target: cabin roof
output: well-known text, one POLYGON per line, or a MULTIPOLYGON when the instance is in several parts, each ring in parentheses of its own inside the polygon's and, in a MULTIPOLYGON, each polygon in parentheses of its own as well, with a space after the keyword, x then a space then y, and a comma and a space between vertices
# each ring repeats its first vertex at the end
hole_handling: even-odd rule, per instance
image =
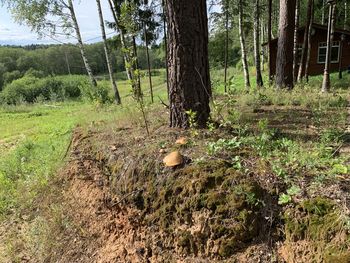
MULTIPOLYGON (((323 30, 327 31, 328 29, 327 25, 317 24, 318 23, 313 23, 312 26, 314 28, 323 30)), ((350 31, 348 30, 341 29, 337 28, 334 29, 335 33, 339 33, 347 35, 350 35, 350 31)), ((305 26, 303 26, 298 28, 298 32, 303 31, 305 28, 305 26)), ((277 42, 278 41, 278 37, 271 40, 271 43, 277 42)), ((268 42, 266 42, 262 44, 264 46, 268 44, 268 42)))

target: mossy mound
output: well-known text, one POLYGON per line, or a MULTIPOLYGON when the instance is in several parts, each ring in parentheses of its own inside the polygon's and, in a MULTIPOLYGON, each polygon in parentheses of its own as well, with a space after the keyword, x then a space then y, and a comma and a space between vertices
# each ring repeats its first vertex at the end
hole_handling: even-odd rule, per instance
POLYGON ((350 237, 348 229, 349 218, 343 215, 339 209, 333 201, 329 199, 321 197, 317 197, 303 202, 294 208, 289 209, 284 212, 286 241, 282 249, 284 258, 287 262, 350 262, 350 237))
POLYGON ((210 161, 204 164, 196 164, 190 165, 176 171, 160 172, 161 168, 154 162, 150 161, 153 165, 145 164, 131 173, 135 175, 127 178, 131 179, 124 184, 130 193, 138 190, 138 194, 128 199, 129 203, 141 210, 141 218, 145 225, 158 226, 160 230, 166 232, 168 236, 172 236, 176 249, 181 253, 208 256, 214 256, 229 257, 236 251, 248 245, 259 233, 258 227, 262 222, 260 211, 263 205, 263 191, 256 182, 234 169, 226 161, 210 161))

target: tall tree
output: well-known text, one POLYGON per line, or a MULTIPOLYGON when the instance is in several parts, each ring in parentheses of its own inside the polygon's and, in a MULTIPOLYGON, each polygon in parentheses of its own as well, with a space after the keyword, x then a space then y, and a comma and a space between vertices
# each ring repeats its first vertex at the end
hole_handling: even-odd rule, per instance
POLYGON ((104 23, 103 15, 100 0, 96 0, 99 17, 101 30, 102 37, 104 45, 104 48, 106 60, 107 65, 110 78, 111 85, 114 92, 114 96, 116 104, 121 104, 121 100, 117 86, 113 73, 113 67, 112 67, 110 51, 109 50, 107 40, 104 23))
MULTIPOLYGON (((268 26, 267 24, 268 30, 267 34, 268 36, 268 58, 269 68, 268 74, 270 85, 272 82, 272 59, 271 55, 272 55, 271 49, 272 31, 272 0, 268 0, 268 26)), ((238 0, 240 1, 242 0, 238 0)))
POLYGON ((305 71, 305 67, 307 54, 308 41, 310 32, 309 30, 309 26, 311 22, 311 20, 313 9, 313 0, 308 0, 307 15, 306 23, 305 25, 303 42, 301 56, 298 73, 298 77, 297 78, 298 82, 302 81, 303 75, 305 71))
POLYGON ((263 81, 261 71, 261 67, 260 40, 260 2, 259 0, 255 0, 254 19, 254 54, 255 58, 256 76, 256 83, 257 87, 262 87, 263 85, 263 81))
POLYGON ((227 0, 225 0, 224 5, 225 21, 225 52, 224 71, 224 88, 225 94, 227 91, 227 80, 228 62, 228 57, 229 39, 229 1, 227 0))
POLYGON ((246 88, 250 88, 250 84, 249 69, 247 59, 246 47, 245 40, 244 32, 243 27, 243 0, 239 0, 238 5, 238 17, 239 33, 241 49, 241 56, 243 68, 244 75, 245 85, 246 88))
POLYGON ((279 89, 284 88, 293 89, 293 46, 289 43, 293 43, 295 22, 295 12, 296 0, 280 0, 280 8, 279 31, 278 46, 276 66, 276 87, 279 89))
POLYGON ((334 34, 335 14, 336 1, 334 0, 328 0, 329 8, 328 24, 327 39, 326 59, 325 64, 323 80, 322 87, 322 92, 328 92, 330 89, 330 81, 329 70, 331 59, 331 53, 333 42, 334 34))
POLYGON ((153 87, 152 79, 151 68, 150 58, 149 51, 148 33, 147 30, 146 25, 147 24, 143 23, 144 31, 144 39, 146 52, 147 62, 148 73, 149 83, 151 99, 152 104, 154 102, 153 87))
POLYGON ((188 128, 189 124, 189 116, 195 117, 194 120, 199 127, 205 127, 209 118, 210 112, 209 102, 211 97, 211 90, 208 55, 208 25, 206 0, 189 1, 187 0, 167 0, 167 12, 168 30, 169 70, 170 102, 170 127, 188 128))
POLYGON ((127 76, 131 84, 132 89, 134 98, 137 100, 141 99, 142 97, 139 69, 138 65, 137 50, 135 37, 138 31, 138 27, 137 20, 139 19, 138 12, 140 3, 139 1, 135 2, 130 0, 108 0, 111 11, 114 19, 114 23, 109 23, 111 27, 115 28, 118 32, 120 36, 120 39, 124 56, 125 65, 127 76))
POLYGON ((299 44, 298 33, 299 27, 300 9, 300 0, 295 0, 297 1, 296 5, 295 18, 295 26, 294 35, 294 39, 293 48, 294 46, 293 55, 293 77, 295 83, 297 79, 296 71, 298 63, 299 44))
POLYGON ((90 64, 86 55, 86 53, 82 38, 80 31, 80 29, 76 16, 74 6, 72 0, 68 0, 68 5, 66 5, 64 1, 60 2, 64 5, 69 9, 70 15, 73 25, 80 50, 82 58, 84 62, 85 67, 90 79, 92 85, 96 87, 97 83, 91 68, 90 64))
POLYGON ((306 54, 305 69, 304 76, 307 83, 308 83, 309 79, 309 68, 311 55, 312 43, 312 39, 311 41, 312 35, 312 29, 314 18, 314 1, 312 1, 311 10, 311 16, 309 22, 309 24, 305 26, 308 27, 308 33, 307 38, 308 36, 307 43, 307 49, 306 54))

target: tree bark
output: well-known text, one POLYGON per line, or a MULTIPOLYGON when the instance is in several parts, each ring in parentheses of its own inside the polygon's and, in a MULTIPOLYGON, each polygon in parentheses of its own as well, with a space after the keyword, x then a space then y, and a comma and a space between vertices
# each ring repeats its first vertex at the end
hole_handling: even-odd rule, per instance
POLYGON ((89 63, 88 58, 87 59, 85 48, 82 39, 78 22, 76 16, 72 0, 68 0, 69 12, 70 10, 71 17, 75 31, 78 42, 78 44, 81 54, 84 64, 85 68, 90 79, 91 84, 95 87, 97 87, 97 83, 89 63))
POLYGON ((330 82, 329 69, 331 61, 331 51, 333 42, 334 34, 335 11, 335 4, 330 4, 329 9, 328 29, 327 38, 327 46, 326 57, 324 73, 322 87, 322 92, 328 92, 330 89, 330 82))
POLYGON ((297 79, 296 68, 297 70, 298 60, 298 40, 299 42, 298 35, 299 24, 300 12, 300 0, 295 0, 297 1, 296 5, 295 16, 295 23, 294 38, 294 42, 293 47, 294 45, 293 56, 293 80, 295 83, 297 79))
POLYGON ((276 66, 276 86, 278 89, 285 88, 289 89, 293 89, 293 45, 289 44, 292 43, 294 36, 295 10, 296 0, 280 0, 280 10, 279 31, 278 46, 276 66))
POLYGON ((260 13, 259 9, 260 7, 259 0, 255 0, 254 21, 254 51, 255 57, 256 77, 256 83, 257 87, 262 87, 263 85, 263 81, 261 71, 261 67, 260 40, 260 13))
POLYGON ((165 58, 166 76, 166 82, 167 88, 168 98, 170 101, 169 96, 170 92, 169 91, 169 76, 168 59, 168 53, 167 36, 167 29, 166 12, 165 13, 166 5, 166 0, 162 0, 163 21, 163 23, 164 38, 165 52, 165 58))
POLYGON ((110 80, 112 89, 114 93, 114 97, 116 104, 121 104, 121 100, 117 86, 113 73, 112 60, 108 46, 104 23, 103 15, 100 0, 96 0, 99 17, 100 23, 101 31, 104 47, 105 54, 110 80))
POLYGON ((303 42, 302 51, 299 68, 298 72, 298 76, 297 81, 300 82, 302 81, 304 70, 305 72, 306 53, 306 49, 308 45, 309 31, 309 27, 311 19, 312 13, 313 0, 308 0, 307 16, 307 20, 305 25, 304 36, 303 42))
POLYGON ((187 0, 167 0, 167 15, 169 38, 168 46, 169 54, 169 76, 170 98, 170 127, 189 128, 189 117, 188 112, 190 111, 196 115, 194 120, 199 127, 205 127, 210 115, 210 110, 209 103, 211 96, 211 90, 208 55, 208 24, 206 0, 189 1, 187 0))
POLYGON ((268 0, 268 34, 267 32, 268 38, 268 58, 269 70, 268 75, 270 84, 271 84, 273 80, 272 71, 272 61, 271 54, 272 56, 271 49, 272 31, 272 0, 268 0))
POLYGON ((243 29, 243 0, 239 0, 238 7, 239 13, 238 17, 239 27, 239 33, 241 49, 241 56, 243 69, 244 75, 245 84, 245 88, 250 88, 250 82, 249 69, 247 59, 246 49, 244 32, 243 29))
POLYGON ((144 31, 145 45, 147 60, 148 71, 149 83, 150 89, 151 101, 153 104, 154 100, 153 91, 152 77, 151 70, 151 66, 149 52, 148 41, 148 37, 147 32, 146 25, 144 22, 143 28, 144 26, 144 31))

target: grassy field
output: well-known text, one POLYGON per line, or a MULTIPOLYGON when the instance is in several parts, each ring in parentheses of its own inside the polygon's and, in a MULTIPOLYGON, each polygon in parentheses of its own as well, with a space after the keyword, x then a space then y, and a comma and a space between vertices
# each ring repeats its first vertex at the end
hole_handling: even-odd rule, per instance
MULTIPOLYGON (((133 100, 130 94, 130 88, 127 81, 120 81, 118 85, 123 101, 123 106, 109 105, 101 105, 83 101, 54 103, 43 103, 32 105, 28 104, 0 107, 0 216, 12 212, 19 212, 25 208, 30 208, 30 204, 35 196, 38 189, 45 186, 53 173, 57 171, 62 164, 74 128, 78 125, 84 126, 93 125, 97 122, 117 122, 129 117, 137 120, 138 105, 133 100)), ((163 76, 158 76, 153 78, 155 97, 155 102, 159 104, 159 96, 166 101, 166 94, 163 76)), ((147 77, 142 79, 144 90, 146 108, 150 101, 147 77)), ((102 84, 108 85, 108 80, 101 80, 102 84)))

